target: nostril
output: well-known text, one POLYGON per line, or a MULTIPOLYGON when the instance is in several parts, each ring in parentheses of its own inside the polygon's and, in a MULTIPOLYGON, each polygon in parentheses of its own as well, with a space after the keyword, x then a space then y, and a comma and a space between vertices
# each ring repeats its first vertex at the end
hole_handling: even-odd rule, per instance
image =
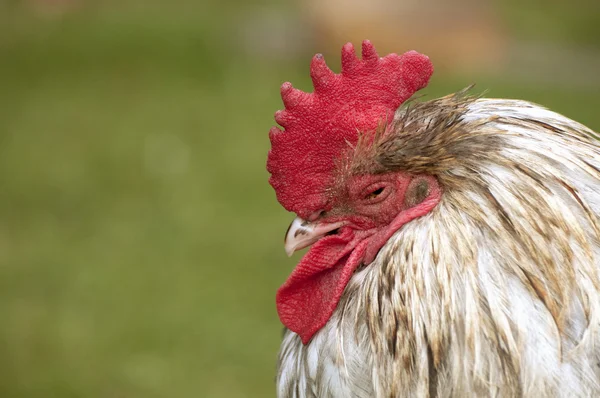
POLYGON ((320 211, 316 211, 309 215, 309 216, 306 221, 313 222, 320 218, 324 216, 326 212, 325 210, 318 210, 320 211))

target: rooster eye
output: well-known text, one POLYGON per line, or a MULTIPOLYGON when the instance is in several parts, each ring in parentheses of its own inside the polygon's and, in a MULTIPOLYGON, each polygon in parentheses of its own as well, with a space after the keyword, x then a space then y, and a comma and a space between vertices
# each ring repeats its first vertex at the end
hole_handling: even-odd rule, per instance
POLYGON ((367 200, 373 199, 380 195, 384 190, 384 187, 381 187, 377 189, 366 195, 365 198, 367 200))

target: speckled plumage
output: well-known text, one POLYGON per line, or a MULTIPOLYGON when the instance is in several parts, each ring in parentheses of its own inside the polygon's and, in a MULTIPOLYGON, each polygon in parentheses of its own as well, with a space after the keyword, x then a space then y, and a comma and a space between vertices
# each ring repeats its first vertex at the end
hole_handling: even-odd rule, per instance
POLYGON ((440 397, 490 396, 497 397, 600 397, 600 145, 593 132, 582 125, 536 105, 522 101, 466 98, 456 95, 420 104, 415 102, 397 111, 392 135, 380 136, 374 146, 354 148, 347 162, 340 163, 339 173, 384 172, 396 170, 435 175, 444 191, 439 205, 432 212, 403 226, 380 251, 374 262, 356 271, 329 322, 304 346, 296 334, 286 330, 279 356, 277 390, 279 397, 440 397))

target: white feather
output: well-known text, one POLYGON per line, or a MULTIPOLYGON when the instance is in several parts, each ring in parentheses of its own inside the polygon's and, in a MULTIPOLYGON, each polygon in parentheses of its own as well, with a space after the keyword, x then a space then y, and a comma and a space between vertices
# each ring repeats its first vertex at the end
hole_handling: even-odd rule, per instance
MULTIPOLYGON (((570 135, 573 130, 592 135, 589 129, 563 116, 523 101, 480 99, 471 103, 463 118, 465 122, 489 121, 485 126, 503 136, 508 145, 500 151, 504 158, 530 167, 543 178, 549 192, 539 205, 561 214, 551 215, 572 230, 570 245, 576 284, 569 306, 563 309, 566 325, 561 330, 548 307, 512 269, 518 266, 536 266, 517 249, 489 244, 500 239, 496 234, 503 229, 501 218, 489 216, 485 229, 450 204, 458 196, 479 211, 489 210, 489 199, 474 191, 446 195, 433 212, 404 226, 382 249, 374 262, 355 274, 346 288, 346 293, 330 320, 305 346, 294 333, 287 331, 282 344, 277 384, 279 397, 302 397, 445 396, 589 397, 600 396, 600 294, 599 290, 600 245, 584 209, 558 180, 568 182, 595 217, 600 217, 600 179, 600 148, 597 142, 570 135), (375 301, 384 259, 391 258, 398 270, 394 277, 394 291, 390 293, 390 308, 406 308, 411 320, 407 334, 397 336, 398 342, 409 341, 414 355, 412 368, 406 368, 402 361, 381 350, 382 344, 369 329, 366 318, 368 306, 375 301), (437 337, 444 343, 443 356, 432 391, 428 346, 437 337), (564 134, 555 134, 552 129, 527 128, 528 120, 537 120, 563 130, 564 134), (507 385, 507 367, 514 367, 518 385, 507 385), (582 243, 591 245, 592 258, 582 243), (437 264, 432 260, 434 252, 439 258, 437 264)), ((528 180, 503 163, 483 162, 477 171, 500 205, 507 210, 515 227, 531 231, 529 239, 561 266, 567 260, 559 245, 547 247, 547 231, 535 232, 536 220, 528 216, 528 203, 519 197, 528 180)), ((452 170, 456 175, 469 174, 464 170, 452 170)))

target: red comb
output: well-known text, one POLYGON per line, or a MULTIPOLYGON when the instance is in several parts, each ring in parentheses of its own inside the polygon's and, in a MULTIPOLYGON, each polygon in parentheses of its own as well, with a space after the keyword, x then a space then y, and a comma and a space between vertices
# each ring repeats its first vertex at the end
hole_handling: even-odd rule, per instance
POLYGON ((311 76, 314 87, 314 93, 306 93, 293 87, 288 81, 281 86, 281 94, 286 109, 275 112, 275 121, 285 128, 285 132, 274 126, 269 133, 272 147, 268 155, 267 170, 271 173, 270 182, 276 192, 279 202, 288 210, 296 213, 303 218, 318 210, 327 210, 327 197, 324 189, 332 179, 335 162, 350 145, 356 144, 359 134, 373 131, 382 123, 391 122, 397 108, 417 91, 426 85, 433 71, 433 67, 428 57, 413 51, 401 55, 391 54, 380 59, 370 41, 364 40, 362 47, 362 60, 357 59, 352 43, 347 43, 342 50, 342 71, 337 75, 328 68, 321 54, 314 55, 311 65, 311 76))

